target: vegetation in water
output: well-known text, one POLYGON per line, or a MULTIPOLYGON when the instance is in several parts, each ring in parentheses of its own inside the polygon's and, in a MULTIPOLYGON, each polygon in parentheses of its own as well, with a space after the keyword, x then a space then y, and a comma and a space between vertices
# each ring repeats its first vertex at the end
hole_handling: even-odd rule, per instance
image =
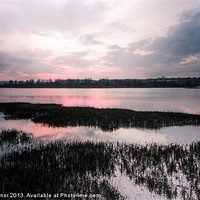
POLYGON ((13 129, 11 130, 5 130, 0 132, 0 145, 5 142, 14 143, 24 143, 29 142, 33 139, 33 135, 31 133, 27 133, 22 131, 18 131, 18 130, 13 129))
MULTIPOLYGON (((65 191, 69 193, 100 194, 106 199, 123 199, 119 192, 120 188, 115 188, 110 180, 119 172, 125 176, 129 177, 130 181, 134 184, 146 187, 150 191, 164 196, 169 199, 174 199, 178 198, 187 199, 200 199, 200 142, 196 142, 186 146, 176 144, 166 145, 150 144, 142 145, 136 144, 92 142, 70 141, 61 140, 46 142, 40 142, 32 140, 23 146, 15 144, 16 148, 2 155, 0 161, 0 193, 19 192, 30 192, 34 193, 39 192, 57 193, 65 191)), ((6 134, 14 134, 13 129, 6 134)), ((1 139, 2 144, 8 139, 1 139)), ((1 135, 5 135, 6 131, 0 133, 1 135)), ((2 145, 1 149, 6 148, 2 145)))
MULTIPOLYGON (((35 141, 32 140, 32 144, 28 143, 22 149, 22 146, 16 146, 16 148, 2 156, 0 162, 0 193, 11 193, 15 192, 32 193, 60 193, 64 192, 70 194, 99 194, 107 199, 120 199, 122 198, 116 188, 111 185, 109 179, 114 172, 116 161, 114 157, 112 157, 112 146, 101 143, 96 143, 88 142, 84 143, 76 141, 71 142, 63 141, 57 141, 48 143, 35 141)), ((11 139, 16 135, 17 130, 6 131, 2 131, 0 135, 2 139, 2 143, 7 142, 7 138, 3 136, 7 133, 11 139)), ((15 140, 11 140, 13 144, 15 140)), ((27 133, 27 138, 30 136, 27 133)), ((22 134, 20 131, 18 135, 22 134)), ((16 137, 16 143, 18 140, 16 137)))
POLYGON ((111 131, 115 130, 119 128, 130 128, 134 127, 138 128, 157 129, 167 126, 199 125, 200 125, 200 115, 182 113, 164 112, 152 112, 136 111, 125 109, 106 108, 98 109, 100 108, 84 107, 63 107, 62 105, 54 104, 42 104, 20 103, 0 103, 0 111, 7 115, 6 119, 31 119, 33 122, 46 124, 50 126, 60 127, 73 126, 87 126, 98 127, 104 131, 111 131))

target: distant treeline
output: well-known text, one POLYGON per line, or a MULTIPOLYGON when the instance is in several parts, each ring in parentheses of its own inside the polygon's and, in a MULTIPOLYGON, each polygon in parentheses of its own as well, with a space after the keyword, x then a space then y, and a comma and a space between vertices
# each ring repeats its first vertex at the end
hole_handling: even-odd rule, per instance
POLYGON ((32 79, 24 81, 12 80, 10 80, 6 82, 0 82, 0 87, 18 88, 134 88, 143 87, 147 88, 156 87, 187 87, 191 88, 200 87, 200 77, 190 78, 191 77, 185 78, 170 78, 160 77, 162 78, 140 79, 110 79, 104 78, 106 79, 92 80, 91 78, 83 79, 68 79, 64 80, 58 79, 54 81, 50 79, 49 80, 39 79, 36 81, 32 79))

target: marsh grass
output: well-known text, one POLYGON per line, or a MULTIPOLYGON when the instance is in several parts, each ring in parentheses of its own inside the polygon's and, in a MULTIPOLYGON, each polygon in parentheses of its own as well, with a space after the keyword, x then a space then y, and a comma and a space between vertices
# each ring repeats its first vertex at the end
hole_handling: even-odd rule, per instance
POLYGON ((57 127, 78 126, 82 126, 97 127, 104 131, 111 131, 116 130, 120 128, 138 128, 155 129, 159 129, 163 127, 171 126, 200 125, 200 116, 198 115, 182 113, 164 112, 152 112, 136 111, 125 109, 103 108, 101 109, 89 107, 64 107, 58 104, 41 104, 19 103, 0 103, 0 111, 6 115, 6 119, 30 119, 36 123, 42 123, 50 126, 57 127))
MULTIPOLYGON (((56 193, 66 191, 69 193, 100 194, 106 199, 122 199, 119 192, 120 188, 115 188, 110 180, 116 175, 116 169, 120 169, 120 173, 128 177, 132 183, 145 187, 150 191, 164 196, 169 199, 181 198, 184 199, 200 199, 200 194, 199 190, 200 186, 200 142, 196 142, 189 145, 182 145, 174 144, 168 145, 148 144, 144 145, 134 144, 128 144, 116 142, 107 142, 109 143, 86 141, 88 142, 60 140, 45 142, 40 142, 35 145, 33 138, 27 145, 22 148, 17 146, 16 149, 2 156, 0 162, 0 193, 19 192, 33 192, 31 193, 41 192, 56 193)), ((4 132, 4 134, 15 134, 15 130, 4 132)), ((6 136, 1 142, 7 142, 6 136)))
POLYGON ((31 133, 27 133, 22 131, 18 131, 18 130, 13 129, 11 130, 4 130, 0 132, 0 146, 3 142, 14 143, 23 143, 21 144, 29 142, 33 139, 33 135, 31 133))
MULTIPOLYGON (((27 193, 60 193, 64 192, 70 194, 80 193, 81 194, 100 194, 107 199, 121 199, 120 195, 116 188, 111 185, 109 179, 114 172, 115 168, 115 162, 116 162, 109 152, 112 151, 112 145, 106 145, 103 143, 96 143, 89 142, 83 143, 79 141, 66 141, 42 142, 38 142, 34 145, 34 139, 31 146, 29 142, 26 146, 18 146, 10 152, 1 156, 0 169, 0 193, 20 192, 27 193)), ((2 138, 2 143, 8 141, 5 135, 7 133, 12 140, 8 140, 13 144, 17 144, 19 141, 17 137, 15 137, 17 130, 10 130, 1 132, 2 138)), ((30 137, 28 133, 26 137, 30 137)), ((17 134, 20 135, 21 131, 17 134)))

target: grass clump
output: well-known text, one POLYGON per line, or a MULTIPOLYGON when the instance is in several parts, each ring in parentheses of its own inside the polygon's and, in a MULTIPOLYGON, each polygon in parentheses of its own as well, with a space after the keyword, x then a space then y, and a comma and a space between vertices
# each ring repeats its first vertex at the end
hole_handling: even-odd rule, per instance
POLYGON ((33 136, 31 133, 27 133, 22 131, 14 130, 16 129, 13 129, 9 130, 4 130, 0 132, 0 144, 4 143, 2 142, 17 143, 24 143, 28 142, 32 140, 33 136))

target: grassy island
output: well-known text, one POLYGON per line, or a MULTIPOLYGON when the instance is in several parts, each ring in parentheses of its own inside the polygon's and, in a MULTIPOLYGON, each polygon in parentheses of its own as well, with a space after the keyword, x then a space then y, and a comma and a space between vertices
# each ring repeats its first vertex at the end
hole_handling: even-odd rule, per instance
POLYGON ((0 103, 0 112, 2 112, 6 115, 6 119, 30 119, 36 123, 42 123, 51 126, 57 127, 78 126, 87 126, 98 127, 104 131, 112 131, 121 128, 136 128, 157 129, 168 126, 200 125, 200 115, 172 112, 145 111, 137 111, 125 109, 108 108, 104 108, 82 107, 65 107, 59 104, 42 104, 20 103, 0 103))

